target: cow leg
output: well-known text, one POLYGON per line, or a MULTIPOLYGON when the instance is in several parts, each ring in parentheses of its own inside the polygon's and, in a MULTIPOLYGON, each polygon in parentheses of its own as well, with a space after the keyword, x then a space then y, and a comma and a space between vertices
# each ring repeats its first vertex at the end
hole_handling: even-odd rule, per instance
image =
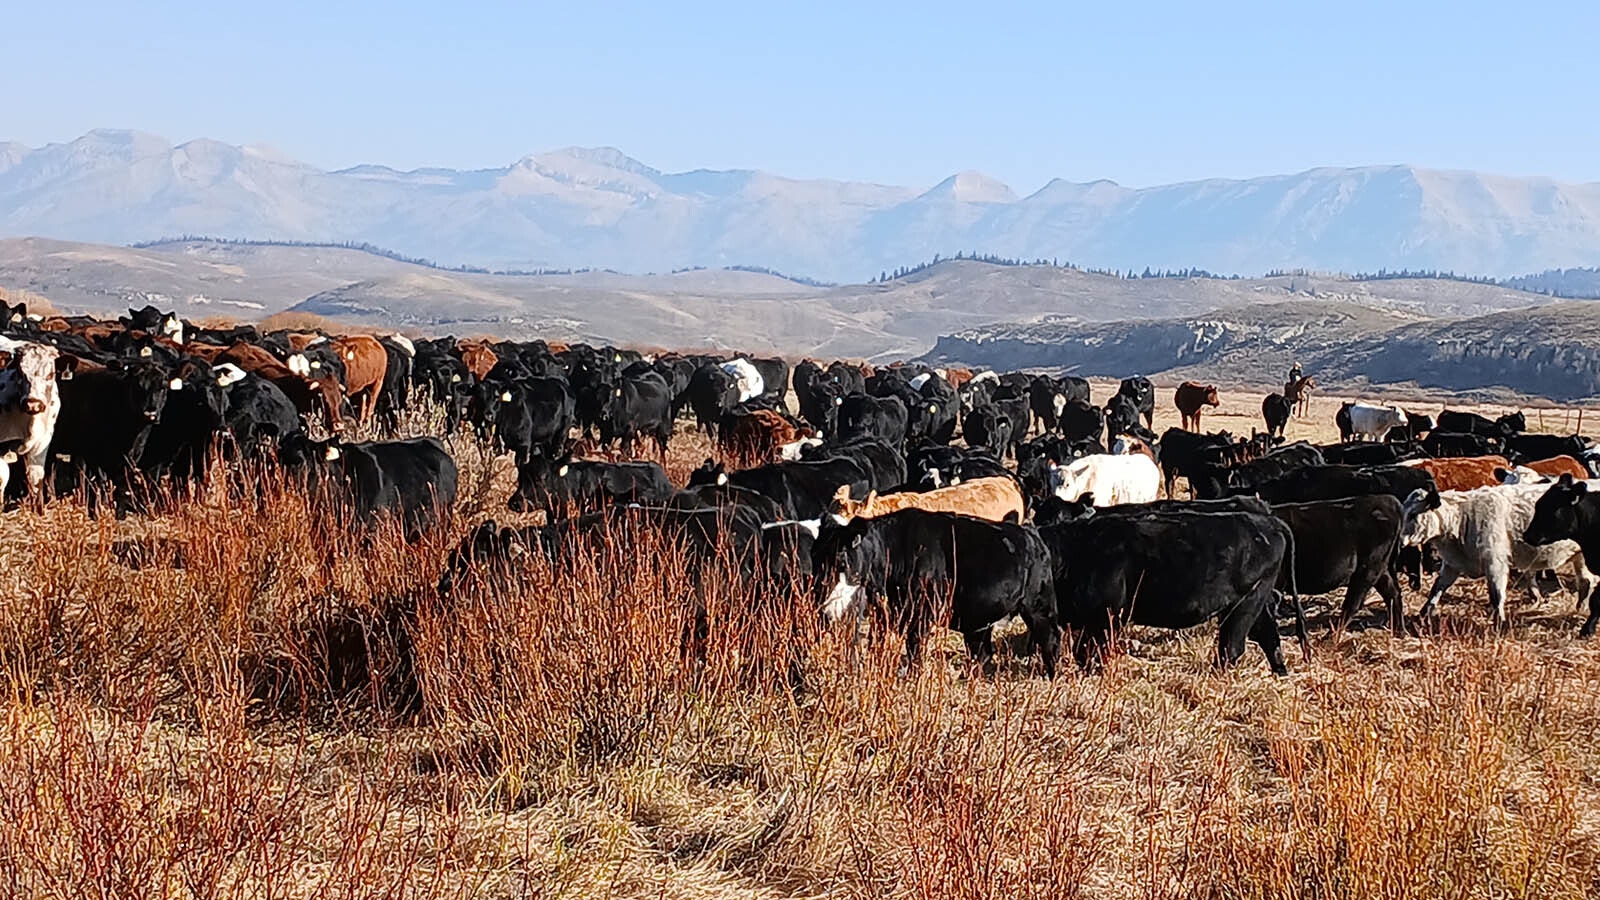
POLYGON ((1427 599, 1419 613, 1423 617, 1431 617, 1437 615, 1438 605, 1440 599, 1446 590, 1459 578, 1461 573, 1447 564, 1441 566, 1440 571, 1436 577, 1427 599))
POLYGON ((1060 632, 1053 616, 1043 616, 1031 614, 1024 609, 1022 616, 1028 628, 1030 638, 1043 663, 1048 677, 1055 678, 1060 650, 1060 632))
POLYGON ((1404 633, 1404 616, 1403 595, 1396 577, 1393 571, 1385 567, 1374 580, 1374 584, 1387 606, 1391 631, 1396 634, 1404 633))
POLYGON ((1583 611, 1585 598, 1590 597, 1596 588, 1596 581, 1590 574, 1582 556, 1580 555, 1573 558, 1574 591, 1577 597, 1576 611, 1583 611))
POLYGON ((1269 602, 1261 607, 1249 635, 1250 639, 1260 646, 1267 658, 1272 672, 1276 675, 1288 675, 1281 647, 1281 640, 1277 621, 1272 612, 1272 604, 1269 602))
POLYGON ((1090 625, 1083 628, 1075 635, 1073 652, 1076 660, 1080 667, 1087 671, 1094 672, 1099 670, 1102 666, 1107 643, 1107 627, 1103 625, 1090 625))
POLYGON ((992 627, 984 627, 973 631, 963 631, 963 637, 970 657, 982 664, 987 665, 991 660, 994 654, 994 647, 992 637, 992 627))
POLYGON ((1504 626, 1506 622, 1506 598, 1510 573, 1508 563, 1491 563, 1486 572, 1492 619, 1497 626, 1504 626))
POLYGON ((1337 630, 1342 631, 1347 629, 1350 622, 1363 605, 1372 586, 1370 579, 1362 572, 1357 571, 1352 577, 1348 585, 1343 604, 1339 616, 1337 630))
POLYGON ((1247 637, 1251 635, 1256 626, 1255 619, 1266 616, 1262 606, 1251 597, 1246 597, 1219 620, 1218 640, 1215 662, 1218 668, 1229 668, 1243 656, 1247 637))
POLYGON ((1589 615, 1579 631, 1580 637, 1591 637, 1596 634, 1597 626, 1600 626, 1600 586, 1591 589, 1589 596, 1589 615))

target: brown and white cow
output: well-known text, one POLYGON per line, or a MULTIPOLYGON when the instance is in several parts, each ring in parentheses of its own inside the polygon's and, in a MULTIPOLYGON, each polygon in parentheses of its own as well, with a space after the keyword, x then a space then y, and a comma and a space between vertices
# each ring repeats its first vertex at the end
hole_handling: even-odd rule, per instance
POLYGON ((0 460, 0 497, 4 494, 13 463, 21 462, 24 466, 29 495, 35 495, 43 484, 45 462, 61 407, 57 378, 70 378, 75 359, 60 357, 56 348, 45 345, 0 338, 0 446, 4 447, 0 460))
POLYGON ((1174 401, 1182 417, 1182 429, 1199 432, 1201 428, 1201 416, 1205 407, 1218 407, 1220 403, 1217 386, 1213 385, 1202 385, 1196 382, 1185 381, 1175 391, 1174 401))

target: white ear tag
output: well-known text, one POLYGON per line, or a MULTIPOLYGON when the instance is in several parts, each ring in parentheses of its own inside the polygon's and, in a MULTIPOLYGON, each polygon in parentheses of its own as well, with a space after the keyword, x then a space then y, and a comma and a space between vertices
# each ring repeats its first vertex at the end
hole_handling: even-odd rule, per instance
POLYGON ((326 449, 325 456, 325 460, 330 462, 338 460, 341 455, 340 450, 336 447, 330 446, 326 449))

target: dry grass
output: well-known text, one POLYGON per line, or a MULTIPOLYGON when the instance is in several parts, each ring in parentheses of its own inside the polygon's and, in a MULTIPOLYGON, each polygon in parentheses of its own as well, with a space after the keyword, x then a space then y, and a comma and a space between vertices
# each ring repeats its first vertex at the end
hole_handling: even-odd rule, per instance
POLYGON ((21 289, 11 289, 0 287, 0 301, 12 305, 25 304, 30 314, 45 316, 56 315, 57 311, 51 302, 44 296, 33 292, 21 289))
MULTIPOLYGON (((1491 633, 1478 602, 1447 605, 1440 634, 1395 639, 1381 626, 1318 641, 1314 662, 1276 680, 1253 652, 1235 672, 1212 671, 1209 634, 1142 631, 1101 673, 1043 680, 1028 660, 1003 655, 992 673, 973 668, 957 640, 940 643, 922 666, 902 675, 895 641, 863 646, 818 627, 807 597, 757 592, 724 567, 695 582, 658 537, 619 532, 601 553, 516 567, 508 586, 473 581, 442 606, 430 590, 455 539, 484 514, 504 515, 509 465, 458 439, 464 486, 455 524, 413 548, 385 534, 369 539, 327 522, 307 497, 258 478, 244 502, 216 487, 170 516, 93 521, 70 502, 0 520, 0 892, 17 897, 682 897, 1148 898, 1594 897, 1600 886, 1600 650, 1576 639, 1569 595, 1517 613, 1509 634, 1491 633), (711 624, 703 642, 685 643, 698 607, 711 624)), ((668 465, 678 479, 712 450, 680 433, 668 465)))

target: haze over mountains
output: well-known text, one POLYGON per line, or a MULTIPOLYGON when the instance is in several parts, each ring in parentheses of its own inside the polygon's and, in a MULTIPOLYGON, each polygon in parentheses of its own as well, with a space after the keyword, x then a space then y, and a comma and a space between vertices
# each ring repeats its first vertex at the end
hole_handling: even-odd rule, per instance
POLYGON ((794 179, 757 171, 660 172, 616 150, 572 148, 534 155, 498 169, 398 171, 374 164, 331 172, 266 151, 199 139, 181 144, 140 132, 103 130, 40 148, 0 143, 0 234, 122 244, 184 234, 275 240, 366 242, 445 263, 502 269, 607 268, 636 274, 695 266, 753 265, 836 282, 857 282, 934 255, 968 251, 1118 269, 1201 267, 1214 272, 1254 274, 1293 268, 1344 272, 1407 268, 1503 276, 1600 263, 1600 185, 1398 166, 1323 169, 1244 180, 1211 180, 1141 189, 1057 179, 1027 195, 976 172, 959 173, 930 188, 794 179))

